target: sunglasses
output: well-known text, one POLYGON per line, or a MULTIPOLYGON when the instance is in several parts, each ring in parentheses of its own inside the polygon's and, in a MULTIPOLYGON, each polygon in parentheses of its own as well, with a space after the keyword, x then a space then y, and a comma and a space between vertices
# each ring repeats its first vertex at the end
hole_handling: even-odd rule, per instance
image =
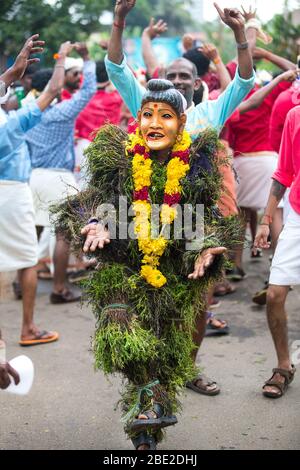
POLYGON ((74 76, 72 77, 77 77, 82 75, 82 73, 79 69, 78 71, 74 71, 74 72, 69 71, 70 75, 74 76))

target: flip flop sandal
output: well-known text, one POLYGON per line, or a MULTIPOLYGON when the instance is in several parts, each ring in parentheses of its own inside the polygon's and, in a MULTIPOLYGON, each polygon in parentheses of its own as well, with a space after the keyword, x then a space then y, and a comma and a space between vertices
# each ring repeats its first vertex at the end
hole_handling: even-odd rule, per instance
POLYGON ((69 290, 67 290, 64 292, 59 294, 52 292, 50 295, 50 302, 53 304, 62 304, 67 303, 76 302, 81 300, 81 294, 78 294, 73 292, 69 290))
POLYGON ((149 449, 147 450, 156 450, 156 446, 157 444, 155 438, 146 433, 141 433, 134 438, 132 438, 132 442, 136 450, 138 450, 139 447, 143 445, 145 445, 149 446, 149 449))
POLYGON ((283 369, 276 368, 272 370, 273 374, 272 377, 265 383, 263 387, 263 395, 269 398, 271 398, 275 399, 280 398, 285 394, 287 390, 289 385, 291 384, 294 379, 296 369, 294 365, 292 365, 292 371, 290 371, 283 369), (264 390, 267 386, 275 387, 278 389, 278 393, 274 392, 268 392, 264 390), (278 374, 285 378, 283 383, 282 383, 275 379, 274 378, 274 377, 277 373, 278 374))
POLYGON ((186 382, 186 388, 188 388, 196 392, 197 393, 209 396, 215 396, 219 394, 220 393, 220 389, 215 381, 213 381, 201 373, 197 378, 192 381, 190 381, 186 382), (207 390, 207 386, 217 385, 216 386, 216 388, 212 390, 207 390), (196 383, 200 380, 202 383, 202 388, 196 385, 196 383))
POLYGON ((52 336, 47 338, 43 338, 43 336, 47 335, 51 332, 44 331, 41 331, 36 335, 34 339, 27 340, 23 340, 19 341, 19 345, 23 347, 34 346, 34 345, 43 344, 54 342, 58 340, 60 335, 56 332, 52 332, 52 336))
MULTIPOLYGON (((227 325, 223 327, 218 327, 212 324, 211 320, 212 320, 214 316, 213 315, 211 312, 208 312, 207 315, 207 320, 211 321, 207 324, 206 329, 205 337, 213 336, 224 335, 228 335, 230 332, 230 330, 228 326, 227 325)), ((217 320, 221 323, 224 324, 226 324, 227 323, 221 320, 217 320)))
POLYGON ((148 417, 148 419, 136 419, 130 424, 128 428, 129 428, 130 432, 141 432, 149 430, 154 431, 159 430, 166 427, 174 425, 178 422, 176 416, 166 416, 162 415, 163 411, 162 406, 158 403, 154 403, 152 409, 142 413, 140 413, 148 417), (153 418, 153 413, 156 413, 157 418, 153 418))

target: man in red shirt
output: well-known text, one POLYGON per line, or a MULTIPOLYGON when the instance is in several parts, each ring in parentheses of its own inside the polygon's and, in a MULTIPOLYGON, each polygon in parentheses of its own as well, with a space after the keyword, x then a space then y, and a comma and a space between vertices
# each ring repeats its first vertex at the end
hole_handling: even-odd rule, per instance
POLYGON ((296 106, 300 104, 300 81, 298 78, 292 85, 289 89, 281 93, 278 97, 273 107, 270 122, 270 130, 269 137, 271 145, 276 152, 279 152, 282 136, 283 131, 285 122, 288 112, 296 106))
POLYGON ((285 311, 285 304, 290 285, 300 285, 300 158, 300 107, 298 106, 289 112, 286 121, 283 134, 278 165, 273 177, 273 182, 264 216, 255 240, 255 247, 269 248, 268 238, 273 216, 287 188, 291 187, 289 198, 291 209, 286 223, 279 239, 272 264, 267 297, 267 316, 278 359, 278 367, 274 369, 271 379, 266 382, 263 388, 263 395, 272 398, 279 398, 283 396, 294 377, 296 368, 291 363, 289 354, 287 330, 287 317, 285 311))
MULTIPOLYGON (((289 82, 278 79, 278 84, 264 99, 259 107, 239 115, 237 113, 227 122, 229 131, 228 138, 230 147, 234 150, 234 166, 240 182, 237 186, 237 194, 238 204, 241 210, 243 220, 251 222, 253 212, 265 207, 267 202, 266 195, 266 186, 268 191, 271 177, 277 165, 278 154, 274 150, 269 139, 269 127, 271 114, 273 106, 278 96, 284 91, 292 85, 289 82)), ((236 267, 233 273, 237 280, 246 277, 242 267, 242 257, 243 251, 242 247, 236 251, 235 262, 236 267)), ((282 215, 281 210, 278 210, 272 226, 272 238, 275 246, 282 227, 282 215)), ((260 89, 257 85, 254 90, 250 92, 245 101, 245 103, 260 89)))

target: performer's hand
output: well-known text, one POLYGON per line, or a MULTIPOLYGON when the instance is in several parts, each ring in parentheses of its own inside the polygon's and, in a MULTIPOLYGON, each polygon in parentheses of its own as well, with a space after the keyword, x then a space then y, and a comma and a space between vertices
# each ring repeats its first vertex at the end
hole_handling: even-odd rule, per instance
POLYGON ((103 249, 105 245, 110 243, 110 235, 109 231, 104 228, 101 224, 89 224, 82 229, 81 232, 82 235, 86 235, 86 240, 84 244, 83 250, 85 253, 89 251, 95 252, 97 248, 103 249))
POLYGON ((5 362, 4 363, 0 363, 0 389, 5 389, 10 385, 11 381, 10 375, 12 377, 13 377, 15 384, 18 385, 20 381, 20 379, 19 375, 16 370, 11 367, 9 363, 5 362))
POLYGON ((28 39, 25 43, 22 49, 18 55, 11 69, 15 81, 21 79, 28 65, 39 62, 41 60, 38 58, 32 58, 31 55, 43 52, 43 47, 46 42, 39 40, 39 34, 35 34, 28 39))
POLYGON ((270 248, 270 243, 268 242, 268 238, 270 234, 270 227, 267 225, 260 225, 254 241, 254 252, 256 255, 256 250, 257 248, 268 249, 270 248))
POLYGON ((136 1, 137 0, 118 0, 116 1, 115 12, 115 17, 119 19, 125 19, 128 13, 134 8, 136 1))
POLYGON ((245 20, 242 14, 238 9, 234 8, 225 8, 223 11, 216 2, 214 5, 218 12, 220 17, 224 23, 230 27, 234 32, 237 32, 241 30, 244 30, 245 26, 245 20))
POLYGON ((224 247, 218 247, 216 248, 210 248, 203 251, 200 255, 195 263, 194 270, 194 272, 189 275, 188 278, 194 280, 196 280, 204 276, 206 269, 211 266, 216 256, 221 255, 227 252, 227 249, 224 247))
POLYGON ((168 30, 168 26, 166 22, 165 23, 163 19, 160 20, 155 23, 155 22, 154 18, 151 18, 149 25, 144 31, 147 35, 148 34, 151 40, 155 39, 155 38, 160 36, 160 35, 168 30))

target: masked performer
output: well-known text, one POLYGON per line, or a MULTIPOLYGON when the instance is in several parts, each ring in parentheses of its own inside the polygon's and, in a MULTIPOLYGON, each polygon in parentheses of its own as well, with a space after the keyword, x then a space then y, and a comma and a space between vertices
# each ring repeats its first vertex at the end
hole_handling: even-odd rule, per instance
POLYGON ((192 145, 190 135, 184 130, 186 119, 186 100, 167 80, 150 80, 138 117, 138 128, 135 134, 129 136, 113 125, 102 128, 86 152, 90 185, 87 190, 68 200, 55 209, 57 218, 56 223, 77 248, 92 252, 99 258, 99 268, 85 285, 86 295, 98 320, 93 345, 96 367, 107 373, 121 373, 126 381, 121 399, 125 429, 137 449, 154 449, 164 435, 162 429, 177 423, 176 413, 180 407, 177 397, 182 388, 198 374, 194 364, 197 351, 197 335, 195 328, 197 320, 205 308, 205 295, 209 287, 221 274, 226 262, 225 250, 237 242, 238 228, 235 218, 222 219, 215 206, 223 186, 215 158, 219 147, 217 135, 213 130, 204 131, 200 138, 192 145), (204 239, 201 247, 195 245, 195 240, 187 247, 186 242, 192 239, 191 231, 196 231, 195 220, 182 229, 179 220, 184 211, 195 216, 197 205, 204 205, 204 239), (105 203, 110 219, 96 218, 96 208, 105 203), (126 221, 127 209, 131 205, 133 214, 129 228, 135 236, 128 236, 126 221), (154 221, 155 205, 160 205, 160 216, 154 221), (117 222, 117 234, 111 221, 114 217, 117 222), (156 228, 159 235, 152 236, 156 228), (115 210, 108 210, 111 203, 115 210), (89 220, 88 225, 81 227, 89 220))

